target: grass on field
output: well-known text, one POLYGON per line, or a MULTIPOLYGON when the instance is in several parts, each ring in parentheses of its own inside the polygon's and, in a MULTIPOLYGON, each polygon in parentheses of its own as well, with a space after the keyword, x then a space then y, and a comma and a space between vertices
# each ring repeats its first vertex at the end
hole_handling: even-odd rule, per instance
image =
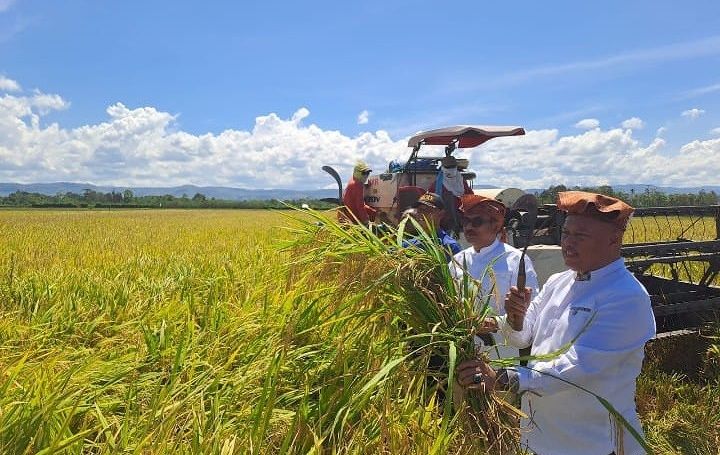
MULTIPOLYGON (((466 430, 461 420, 445 421, 438 407, 419 398, 423 382, 412 361, 393 363, 407 355, 387 314, 377 312, 372 290, 361 291, 347 284, 366 272, 366 264, 355 262, 286 265, 294 258, 274 245, 293 236, 281 214, 264 211, 0 211, 0 453, 91 453, 96 454, 147 453, 484 453, 487 437, 466 430)), ((703 385, 661 374, 648 367, 640 378, 638 399, 649 442, 660 453, 715 453, 720 441, 720 396, 717 370, 708 374, 703 385)), ((708 350, 710 369, 720 357, 708 350)))

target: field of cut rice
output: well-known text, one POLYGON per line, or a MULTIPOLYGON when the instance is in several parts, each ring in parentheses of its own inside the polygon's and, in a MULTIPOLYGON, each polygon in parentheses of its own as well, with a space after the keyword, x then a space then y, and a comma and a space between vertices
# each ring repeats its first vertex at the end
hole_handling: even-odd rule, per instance
MULTIPOLYGON (((424 370, 428 362, 410 353, 413 346, 392 308, 410 312, 398 291, 408 271, 381 255, 371 256, 378 244, 368 240, 360 250, 327 251, 329 233, 292 230, 286 213, 236 210, 20 211, 0 210, 0 454, 77 454, 412 453, 498 453, 513 437, 512 428, 497 420, 496 433, 481 430, 427 394, 424 370), (388 284, 369 288, 362 283, 368 282, 388 284)), ((716 339, 706 354, 702 382, 657 372, 649 361, 640 379, 638 402, 650 447, 658 453, 715 454, 720 443, 720 353, 716 339)), ((463 357, 462 340, 448 337, 440 341, 448 353, 463 357)), ((459 314, 415 315, 461 320, 459 314)), ((487 414, 500 412, 489 406, 487 414)))

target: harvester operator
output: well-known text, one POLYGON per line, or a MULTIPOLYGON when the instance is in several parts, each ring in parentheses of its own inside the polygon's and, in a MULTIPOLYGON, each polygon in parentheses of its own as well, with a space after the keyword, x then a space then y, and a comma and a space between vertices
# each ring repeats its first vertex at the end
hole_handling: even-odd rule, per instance
POLYGON ((458 212, 460 204, 460 198, 464 195, 469 194, 473 194, 473 190, 463 178, 459 168, 457 159, 452 156, 447 156, 441 160, 441 167, 438 175, 427 190, 440 195, 447 209, 445 215, 442 220, 442 226, 447 229, 457 233, 461 228, 458 217, 458 212))
MULTIPOLYGON (((472 194, 462 196, 460 208, 460 220, 466 240, 470 243, 470 247, 455 255, 449 265, 454 278, 459 281, 466 272, 474 279, 482 280, 482 296, 490 295, 489 303, 495 316, 501 319, 505 317, 504 300, 511 286, 517 282, 521 251, 500 240, 504 222, 506 209, 504 204, 494 199, 472 194)), ((520 354, 518 348, 508 344, 501 335, 488 333, 496 329, 496 322, 492 319, 485 323, 483 338, 476 337, 476 345, 488 353, 491 359, 516 357, 520 354)), ((538 279, 530 258, 525 256, 526 283, 535 296, 538 291, 538 279)))
POLYGON ((635 404, 636 379, 641 370, 645 343, 655 335, 655 324, 648 293, 627 269, 620 254, 623 234, 634 208, 617 199, 599 194, 576 191, 558 193, 558 208, 567 212, 561 243, 562 253, 569 270, 550 277, 537 297, 531 301, 531 290, 512 288, 504 301, 508 317, 524 321, 519 332, 500 319, 500 330, 517 347, 530 346, 532 356, 550 355, 530 361, 529 366, 494 370, 481 360, 468 360, 458 367, 458 381, 461 386, 489 390, 511 390, 522 394, 522 408, 528 417, 522 419, 522 444, 535 453, 543 455, 586 454, 640 454, 645 452, 619 419, 609 413, 597 398, 573 385, 579 386, 607 400, 641 436, 642 430, 635 404))
MULTIPOLYGON (((420 196, 416 202, 409 208, 403 212, 403 216, 410 216, 417 221, 421 228, 427 233, 433 236, 437 241, 448 253, 448 259, 453 255, 459 253, 461 248, 457 241, 444 230, 440 226, 440 222, 445 214, 445 206, 441 198, 438 194, 429 192, 420 196)), ((422 248, 422 240, 416 237, 404 241, 404 246, 408 246, 413 245, 422 248)), ((412 225, 408 224, 408 228, 412 229, 412 225)))
POLYGON ((338 217, 341 222, 350 222, 363 224, 367 226, 374 218, 376 213, 375 209, 365 204, 364 197, 364 187, 372 171, 370 167, 363 161, 358 161, 355 165, 353 171, 353 175, 349 181, 343 193, 342 200, 344 208, 338 212, 338 217))

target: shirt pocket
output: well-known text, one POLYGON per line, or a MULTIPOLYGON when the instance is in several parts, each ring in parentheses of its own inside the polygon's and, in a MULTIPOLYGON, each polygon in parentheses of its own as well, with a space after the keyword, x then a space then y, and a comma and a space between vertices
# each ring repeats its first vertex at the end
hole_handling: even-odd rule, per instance
POLYGON ((584 299, 579 301, 573 302, 568 306, 563 316, 564 322, 567 328, 563 342, 566 343, 576 340, 583 332, 589 328, 596 313, 596 306, 594 301, 589 299, 584 299))

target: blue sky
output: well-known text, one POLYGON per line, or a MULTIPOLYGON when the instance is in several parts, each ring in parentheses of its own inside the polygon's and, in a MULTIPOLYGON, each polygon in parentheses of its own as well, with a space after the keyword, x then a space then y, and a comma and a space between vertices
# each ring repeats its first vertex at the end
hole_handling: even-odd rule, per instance
POLYGON ((650 183, 683 186, 720 184, 720 53, 720 1, 553 2, 486 3, 470 2, 316 2, 62 1, 0 0, 0 181, 72 181, 106 184, 174 185, 186 183, 251 187, 321 187, 329 183, 318 167, 330 162, 346 173, 354 160, 362 157, 379 169, 390 159, 406 156, 406 137, 419 130, 458 124, 518 124, 529 130, 526 138, 495 141, 466 152, 483 183, 527 187, 553 184, 650 183))

